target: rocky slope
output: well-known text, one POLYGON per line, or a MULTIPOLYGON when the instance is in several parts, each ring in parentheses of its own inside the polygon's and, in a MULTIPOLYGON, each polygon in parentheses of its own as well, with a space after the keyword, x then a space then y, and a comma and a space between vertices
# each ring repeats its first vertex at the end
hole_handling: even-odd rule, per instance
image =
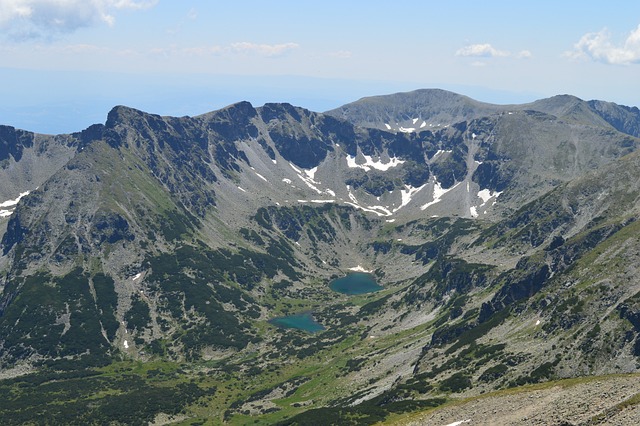
POLYGON ((584 375, 636 372, 640 355, 639 288, 637 283, 640 168, 637 109, 561 96, 522 105, 501 106, 484 104, 444 91, 432 90, 365 99, 322 115, 283 103, 254 107, 245 101, 198 117, 163 117, 120 106, 110 112, 105 123, 76 134, 51 137, 5 128, 2 137, 7 198, 29 191, 3 219, 0 265, 0 362, 5 373, 70 360, 87 367, 113 368, 114 362, 162 363, 165 376, 143 376, 145 380, 181 383, 176 362, 189 378, 199 378, 198 390, 190 387, 180 409, 190 417, 220 421, 312 424, 319 416, 339 424, 375 422, 388 415, 441 404, 448 398, 471 396, 494 389, 584 375), (358 297, 333 292, 326 283, 352 269, 370 270, 385 289, 358 297), (316 334, 274 327, 267 321, 279 316, 310 311, 326 330, 316 334))
POLYGON ((411 420, 400 420, 391 424, 417 426, 462 424, 485 425, 529 425, 533 424, 556 425, 630 425, 640 423, 640 409, 634 401, 640 393, 640 382, 637 375, 630 375, 581 380, 569 380, 549 383, 550 385, 525 387, 519 391, 499 392, 472 399, 440 409, 426 415, 416 416, 411 420))

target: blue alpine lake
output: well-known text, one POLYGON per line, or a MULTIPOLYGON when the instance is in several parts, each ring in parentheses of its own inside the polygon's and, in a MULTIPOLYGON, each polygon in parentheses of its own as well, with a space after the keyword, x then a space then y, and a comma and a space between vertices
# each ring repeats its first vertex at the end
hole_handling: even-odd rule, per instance
POLYGON ((274 318, 269 321, 272 324, 284 328, 293 328, 313 333, 321 331, 325 329, 320 323, 316 322, 311 313, 307 312, 304 313, 274 318))
POLYGON ((371 274, 360 272, 354 272, 356 273, 351 273, 344 277, 332 281, 329 286, 334 291, 349 295, 359 295, 378 291, 383 289, 383 287, 377 284, 374 278, 371 274))

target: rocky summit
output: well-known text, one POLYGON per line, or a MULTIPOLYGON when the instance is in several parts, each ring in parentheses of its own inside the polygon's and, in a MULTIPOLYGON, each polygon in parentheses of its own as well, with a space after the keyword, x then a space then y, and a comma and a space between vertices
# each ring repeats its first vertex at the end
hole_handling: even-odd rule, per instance
POLYGON ((1 424, 370 424, 408 419, 416 424, 490 422, 491 416, 477 417, 468 405, 504 400, 519 404, 502 424, 526 423, 526 399, 508 396, 536 392, 549 397, 557 386, 566 394, 607 383, 617 402, 579 413, 579 409, 547 410, 555 417, 535 417, 545 424, 599 424, 610 418, 637 419, 640 396, 632 383, 640 369, 640 183, 640 111, 636 108, 562 95, 521 105, 490 105, 444 90, 431 89, 362 99, 322 114, 278 102, 257 107, 243 101, 196 117, 163 117, 123 106, 112 108, 105 122, 70 135, 43 135, 0 125, 0 388, 6 397, 0 408, 1 424), (354 273, 367 274, 367 286, 355 290, 331 284, 354 273), (454 407, 462 399, 464 416, 456 421, 454 407))

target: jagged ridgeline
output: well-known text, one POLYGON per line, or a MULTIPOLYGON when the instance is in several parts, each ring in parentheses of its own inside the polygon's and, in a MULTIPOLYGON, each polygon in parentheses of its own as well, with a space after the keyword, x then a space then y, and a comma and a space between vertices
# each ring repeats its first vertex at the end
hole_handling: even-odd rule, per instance
POLYGON ((640 183, 640 110, 563 95, 523 105, 490 105, 438 89, 367 98, 321 114, 286 104, 269 104, 256 108, 245 101, 196 117, 162 117, 122 106, 115 107, 104 122, 75 134, 51 136, 0 126, 0 369, 0 386, 9 399, 0 409, 2 423, 145 423, 155 421, 308 424, 368 424, 492 390, 570 377, 637 372, 640 353, 639 215, 640 183), (353 272, 368 272, 377 284, 372 290, 350 293, 331 290, 330 282, 353 272), (314 327, 295 326, 300 317, 314 327))

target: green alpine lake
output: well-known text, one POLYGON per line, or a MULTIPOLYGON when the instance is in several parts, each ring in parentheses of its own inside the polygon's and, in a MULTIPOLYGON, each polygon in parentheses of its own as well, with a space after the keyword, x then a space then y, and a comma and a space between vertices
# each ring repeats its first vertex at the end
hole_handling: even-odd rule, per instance
POLYGON ((359 295, 378 291, 383 289, 383 287, 379 285, 371 274, 360 272, 355 272, 347 275, 347 276, 333 280, 329 286, 333 291, 349 295, 359 295))

